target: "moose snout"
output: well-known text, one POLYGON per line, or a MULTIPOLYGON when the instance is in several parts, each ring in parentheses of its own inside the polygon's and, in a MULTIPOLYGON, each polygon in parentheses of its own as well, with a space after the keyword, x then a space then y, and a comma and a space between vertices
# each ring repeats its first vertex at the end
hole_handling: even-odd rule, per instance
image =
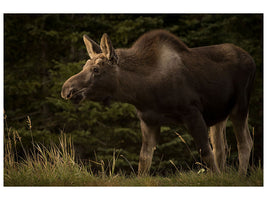
POLYGON ((72 86, 66 85, 66 83, 62 86, 61 97, 64 99, 70 99, 71 98, 75 91, 72 86))

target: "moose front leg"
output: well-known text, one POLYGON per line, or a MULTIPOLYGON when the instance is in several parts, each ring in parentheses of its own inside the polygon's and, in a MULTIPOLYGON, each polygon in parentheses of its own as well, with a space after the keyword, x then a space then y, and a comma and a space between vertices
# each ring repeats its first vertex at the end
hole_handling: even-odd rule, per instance
POLYGON ((140 155, 138 171, 138 175, 148 175, 151 165, 154 151, 156 148, 160 132, 160 126, 156 125, 157 126, 152 125, 149 125, 142 120, 141 121, 142 141, 142 145, 140 155))

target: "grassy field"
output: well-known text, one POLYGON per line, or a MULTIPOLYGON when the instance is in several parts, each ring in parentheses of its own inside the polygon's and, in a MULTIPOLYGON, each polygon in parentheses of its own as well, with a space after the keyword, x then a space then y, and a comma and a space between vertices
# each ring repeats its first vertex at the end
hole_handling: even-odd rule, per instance
POLYGON ((86 166, 82 164, 78 164, 75 160, 75 154, 71 139, 66 137, 66 135, 62 133, 59 139, 59 145, 51 145, 49 148, 42 145, 34 144, 33 149, 31 153, 25 151, 21 142, 21 138, 16 131, 9 134, 8 141, 5 142, 4 173, 4 186, 263 186, 263 171, 261 167, 255 168, 250 168, 250 172, 248 176, 239 176, 237 172, 233 167, 228 167, 225 173, 217 174, 213 174, 209 172, 197 171, 190 171, 182 172, 178 171, 174 174, 167 177, 153 176, 149 176, 139 177, 134 174, 127 176, 124 174, 115 174, 116 162, 117 156, 113 155, 113 160, 106 166, 103 161, 98 162, 99 168, 99 172, 93 172, 90 166, 86 166), (16 151, 15 142, 20 143, 25 153, 25 159, 18 162, 16 160, 16 151))
POLYGON ((227 173, 219 175, 205 174, 200 175, 195 172, 186 172, 168 177, 153 177, 149 176, 145 177, 126 177, 122 175, 117 175, 101 177, 101 176, 92 175, 85 170, 82 170, 77 167, 72 167, 61 169, 30 169, 25 166, 20 166, 19 169, 9 170, 5 174, 5 180, 4 185, 7 186, 263 186, 262 174, 262 170, 257 170, 248 177, 238 177, 236 172, 227 173))

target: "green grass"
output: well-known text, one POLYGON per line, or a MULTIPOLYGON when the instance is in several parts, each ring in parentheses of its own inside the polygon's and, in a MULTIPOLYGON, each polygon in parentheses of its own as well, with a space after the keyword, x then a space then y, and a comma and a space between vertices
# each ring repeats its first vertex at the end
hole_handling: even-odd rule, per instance
POLYGON ((215 174, 209 172, 200 173, 194 170, 183 172, 177 171, 176 173, 167 177, 155 176, 149 176, 139 177, 134 174, 127 176, 123 173, 115 174, 116 161, 118 158, 114 151, 113 158, 107 166, 103 161, 94 161, 99 167, 98 172, 93 172, 90 165, 86 166, 75 162, 75 152, 73 147, 71 138, 67 138, 65 134, 62 133, 59 139, 59 145, 52 144, 49 148, 42 145, 33 144, 33 149, 31 153, 25 151, 25 159, 17 161, 16 146, 19 142, 24 150, 20 137, 16 131, 13 131, 8 134, 8 138, 5 144, 4 171, 4 185, 7 186, 263 186, 263 171, 261 167, 255 168, 250 168, 250 172, 249 176, 239 176, 235 168, 229 166, 225 173, 215 174))
POLYGON ((32 166, 22 165, 16 168, 8 170, 5 169, 5 180, 4 185, 7 186, 263 186, 262 170, 260 169, 253 171, 249 177, 242 177, 238 176, 236 171, 229 172, 218 175, 210 174, 212 173, 202 174, 198 174, 192 171, 180 173, 167 177, 152 176, 140 177, 135 176, 127 177, 124 175, 101 176, 92 174, 83 168, 76 165, 72 166, 71 165, 67 166, 67 165, 54 168, 49 168, 45 169, 40 167, 32 168, 32 166))

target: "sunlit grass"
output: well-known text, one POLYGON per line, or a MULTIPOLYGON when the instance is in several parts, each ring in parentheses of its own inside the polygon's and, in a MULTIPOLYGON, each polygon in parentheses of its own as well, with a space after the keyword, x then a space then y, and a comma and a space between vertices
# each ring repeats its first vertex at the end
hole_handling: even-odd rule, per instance
POLYGON ((105 164, 103 160, 97 161, 91 161, 98 165, 99 170, 93 172, 90 165, 85 165, 76 161, 74 148, 71 138, 62 133, 59 138, 59 145, 51 144, 48 148, 40 144, 33 143, 33 150, 28 152, 24 149, 22 141, 17 131, 9 129, 8 138, 5 144, 4 171, 4 185, 7 186, 263 186, 263 171, 261 167, 254 168, 250 167, 250 172, 248 176, 239 176, 234 167, 228 167, 225 173, 215 174, 204 171, 186 171, 182 172, 177 169, 176 173, 167 177, 155 176, 149 176, 139 177, 134 173, 127 176, 122 173, 115 174, 116 162, 119 156, 114 150, 113 156, 111 161, 105 164), (23 159, 17 160, 18 156, 16 150, 16 145, 21 145, 25 155, 23 159))

